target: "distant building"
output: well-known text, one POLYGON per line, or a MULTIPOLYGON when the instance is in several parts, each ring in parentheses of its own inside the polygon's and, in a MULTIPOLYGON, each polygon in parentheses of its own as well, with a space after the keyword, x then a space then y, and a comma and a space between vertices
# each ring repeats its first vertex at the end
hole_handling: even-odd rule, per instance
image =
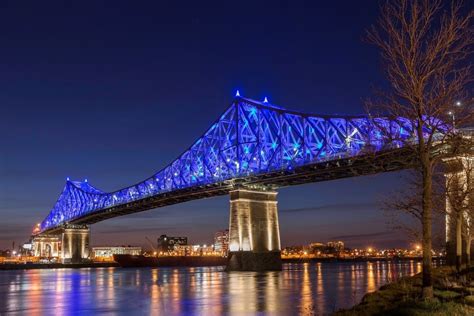
POLYGON ((172 251, 166 252, 160 252, 160 256, 193 256, 214 255, 219 255, 214 250, 214 245, 181 245, 175 244, 174 248, 172 251))
POLYGON ((140 255, 142 252, 142 248, 140 247, 126 246, 113 246, 111 247, 93 247, 92 250, 92 258, 98 260, 111 260, 113 259, 113 255, 118 254, 136 255, 140 255))
POLYGON ((334 249, 334 251, 339 253, 340 252, 344 251, 344 242, 342 241, 331 241, 327 243, 327 247, 330 248, 334 249))
POLYGON ((326 250, 326 245, 322 244, 324 243, 316 242, 314 242, 309 244, 309 248, 312 253, 324 253, 326 250))
POLYGON ((32 256, 33 254, 33 250, 32 252, 33 246, 31 242, 26 242, 20 247, 19 251, 22 256, 32 256))
POLYGON ((187 245, 188 241, 187 237, 173 237, 165 235, 161 235, 158 239, 158 251, 163 252, 170 252, 174 250, 175 245, 187 245))
POLYGON ((229 247, 229 231, 227 228, 226 230, 218 231, 215 233, 214 242, 214 249, 216 252, 220 252, 224 254, 227 254, 229 247))
POLYGON ((210 244, 210 245, 205 244, 203 245, 193 245, 193 251, 196 253, 205 254, 209 254, 214 252, 214 245, 210 244))
POLYGON ((175 245, 174 248, 173 253, 174 251, 174 255, 181 256, 188 256, 193 255, 194 248, 193 245, 175 245))
POLYGON ((291 256, 303 254, 304 250, 303 246, 290 246, 282 249, 282 255, 287 256, 291 256))

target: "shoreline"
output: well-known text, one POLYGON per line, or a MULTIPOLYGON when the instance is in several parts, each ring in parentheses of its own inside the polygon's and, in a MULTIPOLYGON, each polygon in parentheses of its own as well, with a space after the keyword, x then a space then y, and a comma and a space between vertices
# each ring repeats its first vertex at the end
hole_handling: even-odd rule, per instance
MULTIPOLYGON (((65 269, 70 268, 70 269, 93 268, 109 268, 107 267, 124 268, 117 262, 91 262, 87 263, 68 264, 58 263, 12 263, 0 264, 0 271, 17 270, 46 269, 65 269)), ((343 263, 348 262, 352 263, 375 262, 390 262, 421 261, 421 258, 285 258, 281 260, 283 264, 320 262, 327 263, 343 263)), ((165 264, 159 266, 161 267, 190 267, 189 263, 185 260, 173 260, 173 264, 165 264)), ((139 265, 138 267, 157 267, 153 265, 139 265)), ((445 260, 443 258, 434 258, 433 261, 445 260)), ((202 265, 192 265, 195 266, 209 266, 209 264, 204 264, 202 265)), ((218 266, 225 266, 225 264, 218 264, 218 266)))
MULTIPOLYGON (((421 257, 404 257, 388 258, 384 257, 380 258, 373 257, 375 258, 282 258, 282 263, 297 263, 320 262, 336 262, 340 263, 347 262, 375 262, 380 261, 389 262, 396 261, 394 262, 401 261, 422 261, 421 257)), ((434 261, 444 260, 444 258, 433 258, 433 262, 434 261)))
POLYGON ((21 270, 44 269, 63 269, 68 268, 72 269, 91 268, 117 267, 119 267, 118 263, 114 262, 92 262, 88 263, 67 264, 59 263, 28 263, 24 264, 20 263, 14 263, 0 264, 0 271, 17 270, 21 270))
POLYGON ((474 315, 474 268, 466 269, 458 273, 453 266, 441 266, 433 269, 433 299, 424 301, 421 297, 422 279, 422 274, 420 273, 410 276, 403 277, 396 281, 384 285, 375 291, 365 294, 361 300, 350 308, 340 309, 330 314, 336 316, 406 315, 474 315))

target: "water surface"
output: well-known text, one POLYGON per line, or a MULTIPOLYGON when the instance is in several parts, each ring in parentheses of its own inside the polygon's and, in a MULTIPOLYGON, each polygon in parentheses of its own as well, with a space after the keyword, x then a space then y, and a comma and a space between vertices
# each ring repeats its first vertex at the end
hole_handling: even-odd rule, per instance
POLYGON ((421 263, 412 261, 399 262, 313 263, 284 264, 283 271, 259 273, 247 272, 224 272, 222 267, 182 268, 149 268, 131 269, 109 268, 0 271, 0 315, 89 315, 93 314, 114 315, 187 315, 195 314, 216 315, 224 314, 239 315, 259 314, 264 315, 292 315, 296 314, 317 315, 329 314, 337 309, 351 306, 359 302, 365 293, 374 291, 384 284, 405 275, 412 275, 421 271, 421 263))

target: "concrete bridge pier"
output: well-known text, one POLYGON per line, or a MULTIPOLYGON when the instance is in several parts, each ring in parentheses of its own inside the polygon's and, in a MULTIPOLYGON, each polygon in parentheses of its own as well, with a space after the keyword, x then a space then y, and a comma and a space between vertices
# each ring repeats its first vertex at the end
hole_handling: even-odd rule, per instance
POLYGON ((280 270, 282 269, 280 240, 277 203, 277 192, 273 191, 248 189, 238 189, 230 192, 230 217, 229 240, 229 260, 227 268, 228 271, 257 271, 280 270))
POLYGON ((61 259, 63 263, 81 263, 85 262, 89 260, 90 251, 89 247, 90 233, 90 228, 86 225, 68 225, 63 228, 61 236, 61 244, 62 250, 61 255, 61 259))
POLYGON ((60 252, 60 239, 58 235, 37 235, 32 238, 32 253, 34 257, 45 258, 51 258, 58 257, 60 252))
MULTIPOLYGON (((467 241, 464 234, 460 231, 456 229, 456 225, 459 221, 453 213, 453 207, 447 194, 446 197, 446 261, 448 265, 459 265, 463 266, 467 258, 466 245, 467 247, 467 241), (462 262, 457 262, 457 252, 460 251, 462 255, 462 262), (456 242, 457 238, 461 238, 461 244, 457 245, 456 242), (462 249, 457 249, 458 245, 462 249), (456 236, 456 234, 460 234, 460 236, 456 236)), ((451 179, 451 183, 458 181, 454 188, 450 190, 467 190, 467 185, 467 181, 471 181, 473 176, 474 156, 458 156, 444 160, 446 171, 446 186, 448 186, 448 179, 451 179), (471 175, 467 175, 470 171, 471 175)), ((471 261, 474 260, 474 243, 471 243, 470 249, 471 261)), ((466 214, 457 214, 462 220, 466 220, 466 214)), ((468 229, 473 229, 472 223, 469 223, 468 229)), ((466 203, 470 203, 470 201, 465 201, 466 203)), ((458 193, 462 197, 462 193, 458 193)))

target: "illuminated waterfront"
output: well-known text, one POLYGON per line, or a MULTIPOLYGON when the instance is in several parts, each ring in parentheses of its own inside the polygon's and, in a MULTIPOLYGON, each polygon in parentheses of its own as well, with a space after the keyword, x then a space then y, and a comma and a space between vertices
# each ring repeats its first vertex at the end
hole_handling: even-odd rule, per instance
POLYGON ((327 314, 339 308, 349 307, 360 301, 365 293, 374 291, 383 284, 394 280, 404 275, 412 275, 421 271, 421 263, 413 261, 377 262, 283 264, 283 272, 237 272, 225 273, 221 267, 197 268, 124 269, 116 268, 0 271, 0 314, 8 313, 70 315, 82 315, 105 312, 116 315, 148 314, 161 315, 198 314, 246 314, 258 312, 266 312, 272 314, 327 314))

